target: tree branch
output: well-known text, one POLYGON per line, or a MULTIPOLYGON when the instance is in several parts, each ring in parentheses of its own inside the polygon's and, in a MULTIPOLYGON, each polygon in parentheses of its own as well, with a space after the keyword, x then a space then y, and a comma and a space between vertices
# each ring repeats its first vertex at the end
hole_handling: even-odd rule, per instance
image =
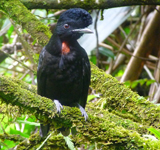
POLYGON ((37 40, 38 43, 44 45, 48 42, 50 37, 51 37, 51 32, 50 32, 48 27, 46 26, 36 18, 34 14, 33 14, 18 0, 1 0, 0 3, 0 10, 4 11, 9 17, 15 21, 17 22, 15 23, 22 25, 23 29, 25 29, 27 30, 29 34, 31 34, 34 39, 37 40))
MULTIPOLYGON (((155 115, 160 116, 159 108, 145 100, 138 101, 139 96, 126 87, 120 83, 114 78, 109 75, 106 75, 103 71, 99 70, 96 66, 92 66, 92 87, 98 88, 96 89, 104 95, 98 102, 87 105, 87 109, 89 113, 89 121, 85 122, 78 108, 71 108, 64 105, 64 109, 59 116, 56 112, 56 108, 52 100, 45 98, 35 94, 35 86, 32 88, 28 88, 27 84, 23 85, 23 81, 19 81, 16 79, 11 79, 7 77, 0 77, 0 98, 3 103, 10 103, 14 106, 15 105, 19 106, 23 111, 28 112, 34 114, 37 118, 45 123, 50 123, 52 128, 57 129, 63 127, 67 128, 76 127, 77 135, 70 137, 74 142, 76 146, 85 143, 92 144, 97 141, 98 147, 104 146, 106 148, 119 147, 120 145, 123 147, 129 147, 133 144, 135 148, 142 148, 145 143, 149 149, 152 145, 152 143, 154 141, 146 140, 138 134, 138 132, 142 134, 146 133, 146 127, 144 126, 122 118, 110 113, 106 110, 100 109, 102 104, 105 109, 108 108, 119 115, 123 116, 123 111, 124 107, 127 113, 128 105, 133 107, 128 110, 135 115, 131 118, 143 118, 142 123, 146 124, 151 117, 151 112, 148 107, 151 106, 151 110, 156 110, 155 115), (131 112, 136 108, 137 108, 139 115, 135 113, 131 112), (115 109, 119 110, 119 112, 113 111, 115 109), (109 89, 107 91, 103 89, 109 89), (137 107, 133 106, 137 104, 137 107), (119 88, 121 92, 118 91, 119 88), (131 141, 134 139, 133 143, 131 141), (144 112, 143 110, 147 110, 144 112), (33 91, 34 93, 30 92, 33 91)), ((158 117, 152 116, 154 120, 152 118, 152 125, 159 127, 157 124, 158 117)), ((125 117, 130 119, 132 115, 130 113, 130 116, 126 113, 125 117)), ((155 141, 154 144, 158 145, 160 141, 155 141)), ((30 139, 33 141, 36 143, 38 139, 30 139)), ((50 140, 55 139, 58 135, 54 136, 50 140)))
POLYGON ((105 74, 104 71, 102 71, 92 64, 92 68, 91 69, 92 73, 91 82, 91 87, 97 91, 98 92, 102 93, 103 95, 101 99, 96 105, 97 106, 103 107, 105 110, 106 108, 110 111, 122 117, 130 119, 137 122, 158 128, 160 128, 159 126, 160 118, 160 106, 157 106, 152 103, 148 101, 143 97, 140 96, 136 93, 132 91, 124 85, 116 80, 115 78, 110 75, 105 74))
POLYGON ((126 6, 137 5, 160 5, 160 0, 125 0, 98 0, 98 2, 95 0, 82 0, 84 1, 78 0, 69 0, 71 1, 65 0, 59 0, 61 1, 55 0, 21 0, 22 3, 29 9, 66 9, 78 7, 86 9, 106 9, 116 7, 126 6))

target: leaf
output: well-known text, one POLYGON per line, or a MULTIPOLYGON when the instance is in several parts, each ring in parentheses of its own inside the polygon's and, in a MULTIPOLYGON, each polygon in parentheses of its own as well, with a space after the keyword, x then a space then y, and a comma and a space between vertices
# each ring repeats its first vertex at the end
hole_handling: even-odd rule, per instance
POLYGON ((157 82, 154 80, 147 80, 146 84, 147 86, 152 85, 150 84, 157 82))
POLYGON ((125 27, 124 30, 127 35, 130 33, 130 28, 129 27, 125 27))
POLYGON ((10 133, 10 132, 12 129, 15 130, 15 124, 11 123, 13 124, 9 124, 8 126, 8 123, 6 129, 5 127, 5 131, 6 133, 10 133))
POLYGON ((22 133, 22 132, 15 129, 10 129, 10 134, 14 134, 19 135, 23 137, 28 138, 30 137, 30 134, 28 134, 22 133))
POLYGON ((97 60, 96 62, 96 56, 95 55, 91 55, 90 57, 90 61, 94 64, 96 65, 97 60))
POLYGON ((109 57, 114 58, 114 53, 110 50, 106 48, 100 47, 99 48, 99 52, 104 55, 109 57))
POLYGON ((14 28, 12 24, 11 26, 7 32, 8 37, 9 39, 12 34, 14 30, 14 28))
MULTIPOLYGON (((6 149, 5 149, 5 146, 2 148, 2 150, 5 150, 13 147, 16 146, 16 143, 13 142, 13 141, 10 140, 7 140, 6 138, 4 142, 5 144, 7 146, 6 149), (3 149, 4 148, 4 149, 3 149)), ((1 149, 1 147, 0 148, 1 149)))
POLYGON ((137 79, 135 82, 134 80, 131 84, 131 88, 133 89, 138 85, 139 81, 137 79))
POLYGON ((124 84, 129 87, 131 86, 131 81, 127 80, 129 81, 125 81, 124 84))
POLYGON ((140 79, 139 82, 142 87, 145 83, 146 83, 147 79, 140 79))
POLYGON ((35 38, 34 41, 32 42, 32 46, 33 45, 37 42, 35 38))
POLYGON ((0 48, 3 44, 3 36, 0 36, 0 48))
POLYGON ((149 131, 155 135, 159 140, 160 138, 160 132, 153 128, 148 128, 148 132, 149 131))
POLYGON ((88 95, 87 99, 87 103, 88 102, 97 97, 100 97, 97 95, 88 95))
POLYGON ((64 139, 66 143, 70 150, 75 150, 74 144, 68 136, 67 137, 63 136, 64 139))

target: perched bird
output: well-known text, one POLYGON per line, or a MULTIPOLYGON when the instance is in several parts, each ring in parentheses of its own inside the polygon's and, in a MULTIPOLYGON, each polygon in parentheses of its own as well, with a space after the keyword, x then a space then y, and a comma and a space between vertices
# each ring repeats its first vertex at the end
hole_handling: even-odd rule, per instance
MULTIPOLYGON (((85 50, 81 47, 77 41, 84 33, 91 33, 93 32, 89 29, 85 27, 89 26, 92 22, 92 18, 89 13, 85 10, 80 8, 74 8, 66 11, 60 16, 53 34, 48 44, 41 50, 39 61, 37 74, 38 92, 39 95, 44 96, 53 100, 56 106, 58 114, 64 106, 61 105, 71 106, 71 107, 75 106, 79 107, 80 110, 86 121, 89 115, 85 112, 85 108, 90 80, 90 65, 87 54, 86 54, 85 50)), ((45 125, 41 124, 40 131, 40 136, 46 136, 49 130, 49 124, 45 125)))

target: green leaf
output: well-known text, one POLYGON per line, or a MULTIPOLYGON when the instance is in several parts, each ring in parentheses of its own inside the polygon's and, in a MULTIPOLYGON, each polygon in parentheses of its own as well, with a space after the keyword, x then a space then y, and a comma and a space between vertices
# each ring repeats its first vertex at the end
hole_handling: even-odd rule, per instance
POLYGON ((124 84, 129 87, 131 86, 131 81, 127 80, 129 81, 125 81, 124 84))
POLYGON ((36 38, 32 43, 33 46, 36 42, 36 38))
POLYGON ((160 132, 153 128, 148 128, 148 132, 149 131, 152 133, 160 140, 160 132))
POLYGON ((110 50, 106 48, 100 47, 99 48, 99 52, 104 55, 109 57, 114 58, 114 53, 110 50))
POLYGON ((14 30, 14 28, 12 24, 11 26, 7 32, 8 39, 9 37, 10 39, 10 37, 12 34, 14 30))
POLYGON ((125 27, 124 30, 127 35, 130 33, 130 28, 129 27, 125 27))
POLYGON ((96 95, 88 95, 87 99, 87 103, 88 102, 93 99, 100 96, 96 95))
POLYGON ((152 85, 150 84, 157 82, 154 80, 147 80, 146 84, 147 86, 152 85))
POLYGON ((3 147, 2 150, 5 150, 11 148, 17 145, 15 144, 17 143, 12 142, 14 141, 9 140, 5 140, 4 142, 6 146, 7 144, 7 147, 3 147), (5 148, 6 148, 7 149, 5 149, 5 148))
POLYGON ((0 48, 3 44, 3 36, 0 36, 0 48))
POLYGON ((68 136, 67 137, 63 136, 64 139, 66 143, 70 150, 75 150, 74 144, 68 136))
POLYGON ((142 86, 146 83, 147 79, 142 79, 138 80, 141 86, 142 86))
POLYGON ((96 56, 95 55, 91 55, 90 57, 90 61, 94 64, 96 64, 97 60, 96 62, 96 56))
POLYGON ((133 81, 131 84, 131 88, 133 89, 138 85, 139 81, 137 80, 133 81))
POLYGON ((19 135, 23 137, 28 138, 30 137, 30 134, 26 134, 19 131, 15 129, 10 129, 10 134, 14 134, 19 135))
POLYGON ((15 127, 15 124, 11 123, 13 124, 9 124, 5 129, 5 132, 10 133, 10 132, 13 128, 14 131, 15 127))

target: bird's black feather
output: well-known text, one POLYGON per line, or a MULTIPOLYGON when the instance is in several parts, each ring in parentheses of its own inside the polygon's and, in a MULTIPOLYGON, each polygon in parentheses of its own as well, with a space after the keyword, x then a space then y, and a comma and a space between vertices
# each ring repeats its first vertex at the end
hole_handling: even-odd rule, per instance
MULTIPOLYGON (((86 27, 92 23, 92 19, 88 12, 82 9, 78 8, 73 8, 75 9, 70 9, 63 13, 60 17, 58 21, 57 26, 49 42, 42 50, 40 55, 38 69, 37 74, 38 90, 38 94, 46 97, 51 99, 56 102, 57 109, 59 112, 62 107, 60 104, 70 106, 78 106, 86 119, 88 117, 84 109, 86 104, 90 79, 90 65, 87 54, 83 48, 78 44, 77 40, 83 33, 75 33, 71 31, 75 29, 80 29, 86 27), (69 28, 65 30, 64 25, 69 24, 69 28)), ((41 125, 40 136, 44 136, 48 133, 49 129, 49 125, 41 125)))

